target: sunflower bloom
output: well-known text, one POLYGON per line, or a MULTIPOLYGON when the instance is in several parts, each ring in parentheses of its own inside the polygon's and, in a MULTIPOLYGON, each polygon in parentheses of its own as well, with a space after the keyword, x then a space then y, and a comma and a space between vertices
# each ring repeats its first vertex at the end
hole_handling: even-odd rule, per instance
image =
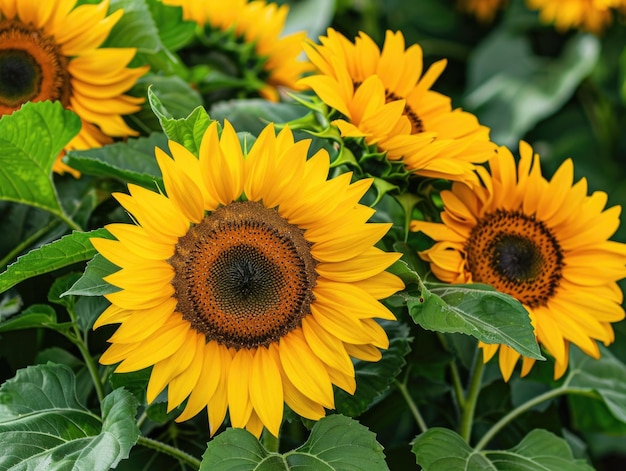
POLYGON ((310 66, 307 62, 298 60, 298 56, 302 53, 302 41, 307 37, 304 31, 282 36, 289 9, 288 5, 279 5, 262 1, 237 0, 226 2, 215 0, 207 0, 200 2, 196 0, 162 0, 164 4, 182 7, 184 19, 196 22, 200 27, 208 26, 214 30, 234 33, 235 37, 248 44, 253 44, 257 58, 262 64, 265 84, 258 91, 261 96, 272 101, 278 101, 279 97, 278 89, 282 87, 295 90, 297 81, 303 73, 310 70, 310 66))
POLYGON ((579 29, 596 34, 600 33, 608 26, 612 23, 613 9, 622 6, 624 0, 525 0, 528 8, 534 10, 539 10, 539 18, 541 22, 548 24, 553 24, 557 30, 563 32, 570 29, 579 29))
MULTIPOLYGON (((124 137, 138 134, 124 123, 122 116, 138 111, 144 99, 124 95, 146 71, 148 67, 126 68, 137 52, 135 48, 99 48, 124 12, 120 9, 108 16, 109 0, 93 5, 84 4, 76 7, 76 0, 60 0, 45 2, 34 0, 0 0, 0 115, 9 114, 19 109, 24 103, 48 100, 61 102, 64 107, 73 111, 81 118, 82 127, 78 135, 67 145, 65 150, 93 148, 111 142, 113 137, 124 137)), ((67 171, 77 176, 77 172, 64 164, 59 156, 52 169, 60 173, 67 171)))
POLYGON ((488 23, 492 22, 498 12, 506 6, 508 0, 457 0, 458 9, 462 11, 473 15, 482 23, 488 23))
POLYGON ((361 33, 353 43, 340 33, 329 27, 326 36, 320 37, 320 45, 305 43, 305 52, 320 73, 302 79, 300 83, 311 88, 326 104, 347 118, 334 121, 344 137, 365 137, 368 144, 376 144, 392 160, 402 160, 407 168, 422 176, 448 179, 456 181, 475 180, 474 165, 490 159, 496 147, 489 139, 489 129, 480 125, 475 116, 460 109, 452 109, 450 98, 429 89, 447 66, 445 60, 438 61, 424 72, 422 48, 416 44, 406 49, 402 32, 387 31, 382 51, 368 35, 361 33))
MULTIPOLYGON (((566 160, 549 181, 542 176, 539 157, 523 140, 520 144, 520 160, 517 169, 511 152, 504 147, 499 147, 499 155, 489 162, 491 173, 480 171, 484 186, 472 189, 463 184, 455 183, 450 191, 441 192, 445 208, 441 215, 442 223, 412 221, 411 230, 424 232, 437 242, 429 249, 420 253, 440 280, 451 283, 485 283, 518 299, 528 309, 538 342, 555 359, 555 378, 561 377, 567 369, 569 344, 573 343, 594 359, 600 357, 597 340, 609 345, 615 337, 610 323, 624 319, 624 312, 621 306, 623 295, 616 282, 626 276, 626 244, 608 240, 618 228, 621 207, 615 206, 604 210, 608 196, 603 191, 587 195, 587 183, 585 178, 573 184, 573 162, 566 160)), ((509 379, 521 355, 508 346, 481 344, 486 362, 499 350, 499 366, 505 380, 509 379)), ((523 357, 522 376, 530 371, 534 363, 533 359, 523 357)))
POLYGON ((334 405, 333 384, 352 394, 355 390, 355 374, 351 357, 377 362, 389 339, 375 318, 394 319, 393 315, 379 300, 403 288, 402 280, 385 271, 401 254, 383 252, 373 246, 391 226, 366 222, 375 211, 358 203, 372 182, 364 179, 351 184, 349 173, 328 181, 329 155, 323 150, 307 160, 308 141, 295 142, 288 127, 276 135, 271 124, 259 136, 248 154, 244 155, 235 131, 226 121, 220 139, 216 122, 210 125, 202 140, 199 159, 174 141, 169 144, 173 159, 157 148, 156 155, 168 196, 129 184, 129 194, 114 195, 138 224, 111 224, 106 227, 119 240, 91 239, 99 253, 122 269, 105 279, 122 290, 106 296, 111 304, 94 325, 121 324, 110 340, 111 345, 99 360, 104 364, 118 364, 116 371, 127 372, 153 367, 146 394, 149 402, 167 387, 169 411, 187 401, 178 421, 189 419, 206 407, 212 435, 229 412, 231 424, 259 435, 264 427, 276 437, 282 420, 283 402, 300 415, 317 421, 334 405))

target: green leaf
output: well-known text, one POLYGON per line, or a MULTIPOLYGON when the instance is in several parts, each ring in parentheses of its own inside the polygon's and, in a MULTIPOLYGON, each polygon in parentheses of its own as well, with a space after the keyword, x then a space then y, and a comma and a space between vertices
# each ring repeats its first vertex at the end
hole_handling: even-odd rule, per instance
POLYGON ((150 1, 148 5, 157 28, 164 47, 170 50, 175 51, 181 48, 190 42, 195 37, 196 23, 192 21, 183 21, 182 16, 182 9, 179 7, 173 7, 165 4, 159 1, 150 1))
POLYGON ((307 114, 308 110, 304 107, 300 105, 291 103, 275 103, 260 99, 243 99, 234 101, 220 102, 210 108, 210 114, 213 119, 222 121, 226 119, 239 131, 247 131, 257 136, 270 122, 279 123, 286 123, 301 118, 307 114))
POLYGON ((192 88, 190 84, 177 75, 166 76, 147 74, 138 80, 135 88, 138 95, 150 97, 151 93, 158 98, 158 111, 153 104, 153 100, 149 100, 146 107, 132 116, 141 122, 142 126, 158 132, 164 130, 161 121, 161 115, 169 119, 181 119, 186 117, 198 107, 203 107, 203 100, 198 91, 192 88))
POLYGON ((382 359, 377 362, 371 362, 355 360, 356 381, 357 387, 354 395, 349 394, 342 390, 335 388, 335 408, 340 413, 352 417, 356 417, 363 413, 374 403, 382 399, 395 378, 399 374, 406 363, 405 356, 410 352, 410 343, 412 339, 409 335, 409 329, 407 325, 391 321, 381 322, 390 339, 389 348, 382 352, 382 359))
POLYGON ((77 115, 71 111, 65 110, 59 102, 25 103, 18 111, 0 117, 0 177, 0 199, 26 204, 43 209, 71 223, 61 207, 52 178, 52 167, 58 155, 67 144, 80 130, 81 122, 77 115))
POLYGON ((211 119, 203 107, 197 107, 193 111, 187 118, 181 119, 174 119, 150 87, 148 91, 148 98, 151 106, 154 112, 158 117, 162 127, 168 139, 172 140, 181 144, 196 156, 198 156, 202 138, 211 121, 211 119))
POLYGON ((320 35, 325 34, 327 27, 331 25, 335 10, 335 0, 305 0, 291 3, 288 15, 282 33, 283 36, 293 33, 304 31, 307 33, 307 37, 313 40, 317 40, 320 35))
POLYGON ((551 58, 534 55, 528 35, 518 29, 508 29, 504 26, 497 29, 475 49, 468 65, 468 91, 465 102, 468 107, 477 114, 481 122, 491 128, 491 139, 498 143, 516 148, 519 139, 537 123, 560 109, 572 95, 583 79, 589 75, 598 60, 600 48, 600 40, 591 34, 578 34, 567 41, 560 57, 551 58))
POLYGON ((487 285, 478 284, 458 285, 439 285, 429 290, 421 283, 421 296, 407 296, 406 299, 410 314, 414 321, 426 329, 446 333, 460 333, 471 335, 488 344, 506 344, 528 358, 545 359, 540 353, 528 313, 521 303, 510 296, 499 292, 487 285))
POLYGON ((30 306, 25 310, 19 314, 12 317, 0 323, 0 333, 31 328, 48 327, 54 328, 56 324, 56 313, 52 307, 48 305, 36 304, 30 306))
POLYGON ((348 471, 382 471, 387 469, 381 445, 377 443, 375 435, 366 428, 350 418, 339 415, 332 415, 322 419, 315 424, 307 441, 299 448, 281 455, 267 451, 253 435, 242 429, 228 429, 209 442, 199 471, 231 471, 235 469, 241 471, 275 471, 297 469, 348 471))
POLYGON ((490 470, 515 471, 539 470, 546 471, 593 471, 583 460, 574 459, 572 452, 566 441, 547 431, 539 429, 533 430, 517 445, 509 450, 488 451, 478 452, 473 449, 454 431, 442 428, 432 428, 418 436, 414 442, 412 450, 416 456, 418 464, 426 471, 486 471, 490 470))
POLYGON ((109 47, 135 47, 139 53, 155 53, 163 47, 154 21, 145 0, 111 0, 110 7, 110 12, 123 8, 124 14, 116 24, 107 38, 105 45, 109 47))
POLYGON ((76 150, 68 152, 66 159, 69 165, 85 174, 97 176, 114 178, 126 183, 133 183, 144 187, 153 189, 156 183, 160 185, 162 180, 161 172, 155 159, 155 146, 167 151, 167 141, 164 135, 160 133, 154 133, 147 137, 142 137, 108 145, 103 147, 77 151, 76 150))
POLYGON ((564 382, 564 386, 592 391, 597 393, 615 419, 626 424, 626 366, 610 352, 607 348, 600 346, 601 356, 598 361, 585 354, 579 349, 572 345, 570 353, 569 373, 564 382))
POLYGON ((10 469, 14 471, 41 469, 51 471, 71 469, 97 471, 106 471, 115 466, 128 455, 139 435, 135 420, 137 404, 131 394, 121 389, 115 390, 105 398, 102 404, 102 417, 95 415, 78 402, 75 375, 67 366, 50 364, 32 366, 18 371, 15 377, 0 386, 0 439, 2 446, 0 457, 0 469, 10 469))
POLYGON ((67 296, 71 295, 80 296, 100 296, 120 290, 102 279, 104 277, 120 270, 121 269, 98 253, 94 257, 88 264, 83 274, 70 289, 63 293, 62 296, 67 296))
POLYGON ((5 291, 20 282, 32 277, 53 271, 66 266, 92 258, 97 253, 88 239, 94 237, 112 238, 109 232, 104 229, 98 229, 88 232, 74 232, 46 245, 37 248, 18 258, 16 262, 8 266, 6 270, 0 274, 0 292, 5 291))

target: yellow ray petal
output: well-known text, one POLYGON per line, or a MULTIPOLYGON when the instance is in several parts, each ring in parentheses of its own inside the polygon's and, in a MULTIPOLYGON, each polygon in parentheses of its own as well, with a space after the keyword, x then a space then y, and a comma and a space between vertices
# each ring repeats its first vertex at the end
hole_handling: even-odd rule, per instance
POLYGON ((283 402, 284 398, 280 367, 280 360, 277 352, 274 354, 264 347, 258 347, 254 356, 251 372, 249 388, 250 400, 258 417, 272 435, 278 437, 283 414, 283 402))

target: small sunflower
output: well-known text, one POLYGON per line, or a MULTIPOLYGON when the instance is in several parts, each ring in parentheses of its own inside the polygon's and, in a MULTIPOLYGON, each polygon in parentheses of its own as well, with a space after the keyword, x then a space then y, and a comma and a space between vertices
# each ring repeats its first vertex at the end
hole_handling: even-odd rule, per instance
MULTIPOLYGON (((0 0, 0 115, 9 114, 20 108, 24 103, 48 100, 61 102, 64 107, 77 113, 82 122, 81 132, 66 146, 66 150, 93 148, 111 142, 111 138, 135 135, 135 131, 128 127, 121 116, 139 111, 143 99, 124 95, 146 71, 146 67, 126 68, 135 55, 136 48, 99 48, 124 12, 120 9, 107 16, 109 0, 93 5, 84 4, 76 7, 76 0, 60 0, 43 2, 36 0, 0 0)), ((77 172, 64 164, 59 156, 52 170, 61 173, 67 171, 77 176, 77 172)))
POLYGON ((161 0, 165 5, 181 6, 183 10, 183 18, 195 22, 202 27, 207 26, 215 30, 233 34, 245 43, 254 45, 256 59, 261 62, 266 77, 261 77, 265 83, 257 92, 270 101, 278 101, 279 97, 278 88, 283 87, 295 90, 297 81, 303 73, 310 70, 310 66, 307 62, 298 60, 298 56, 302 53, 302 41, 307 37, 304 31, 282 36, 289 9, 288 5, 279 5, 262 1, 254 1, 238 0, 226 2, 219 0, 207 0, 200 2, 196 0, 161 0))
POLYGON ((457 0, 457 7, 462 11, 473 15, 482 23, 489 23, 493 21, 497 13, 505 7, 509 0, 457 0))
POLYGON ((494 152, 495 146, 489 139, 489 129, 480 125, 475 116, 460 109, 452 109, 450 98, 429 89, 445 68, 446 60, 438 61, 424 72, 422 48, 415 44, 406 49, 402 32, 387 31, 382 51, 366 33, 360 33, 353 43, 340 33, 329 27, 326 36, 320 37, 320 45, 305 43, 305 51, 320 73, 302 79, 300 83, 311 88, 326 104, 340 112, 347 118, 334 121, 344 137, 364 136, 369 144, 377 144, 390 160, 402 160, 408 169, 422 176, 455 180, 474 179, 474 164, 485 162, 494 152))
MULTIPOLYGON (((411 230, 424 232, 437 242, 429 249, 420 253, 440 280, 451 283, 485 283, 519 300, 528 309, 538 342, 555 358, 555 378, 560 378, 567 369, 569 344, 573 343, 594 359, 600 357, 597 340, 609 345, 615 337, 610 323, 623 320, 622 293, 616 282, 626 276, 626 244, 608 240, 618 228, 621 207, 615 206, 605 210, 607 194, 599 191, 587 196, 587 183, 585 178, 573 184, 573 163, 568 158, 549 181, 542 176, 539 157, 523 140, 520 144, 520 160, 517 169, 513 155, 504 147, 499 148, 498 156, 489 161, 491 176, 481 167, 480 172, 484 186, 471 189, 460 183, 455 183, 450 191, 441 192, 445 210, 441 214, 442 223, 412 221, 411 230)), ((520 355, 508 346, 481 344, 486 362, 500 349, 499 364, 505 381, 509 379, 520 355)), ((534 363, 533 359, 523 357, 522 375, 528 374, 534 363)))
POLYGON ((578 29, 597 34, 601 33, 604 29, 612 23, 613 17, 613 13, 612 9, 620 7, 624 0, 525 0, 528 8, 534 10, 539 10, 539 18, 541 22, 548 24, 553 24, 557 30, 563 32, 570 29, 578 29))
POLYGON ((188 420, 207 407, 211 435, 222 424, 228 408, 232 427, 245 427, 258 437, 264 427, 277 437, 285 403, 299 415, 316 421, 334 406, 333 384, 352 394, 355 390, 355 374, 351 357, 377 362, 389 339, 374 318, 395 319, 392 313, 378 301, 404 288, 400 279, 384 270, 400 256, 373 247, 391 226, 366 222, 375 211, 358 203, 371 184, 371 179, 350 183, 350 173, 327 181, 330 163, 327 151, 320 151, 307 160, 308 141, 295 142, 288 126, 276 136, 271 123, 260 135, 247 155, 243 154, 235 129, 226 121, 220 138, 216 122, 209 125, 201 144, 199 160, 175 141, 169 144, 173 159, 157 148, 156 155, 168 196, 129 184, 130 195, 114 195, 138 224, 111 224, 106 227, 119 240, 91 239, 99 253, 122 269, 105 279, 122 290, 105 296, 112 303, 94 325, 120 323, 100 361, 104 364, 118 364, 116 372, 129 372, 152 367, 146 395, 151 402, 167 387, 169 411, 187 401, 178 421, 188 420))

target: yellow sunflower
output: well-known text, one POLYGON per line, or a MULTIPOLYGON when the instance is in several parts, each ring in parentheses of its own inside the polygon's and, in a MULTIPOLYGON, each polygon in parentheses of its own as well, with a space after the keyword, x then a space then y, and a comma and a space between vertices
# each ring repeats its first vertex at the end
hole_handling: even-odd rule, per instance
POLYGON ((263 61, 263 69, 267 75, 264 86, 258 90, 259 94, 269 100, 278 101, 279 97, 278 88, 295 89, 297 81, 303 73, 310 70, 310 66, 307 62, 298 60, 298 56, 302 53, 302 41, 307 37, 304 31, 282 36, 289 9, 288 5, 279 5, 262 1, 237 0, 225 2, 220 0, 207 0, 200 2, 196 0, 162 0, 163 4, 182 7, 184 19, 193 21, 202 26, 208 25, 213 29, 232 32, 248 44, 254 44, 255 52, 259 60, 263 61))
MULTIPOLYGON (((615 337, 610 323, 624 319, 622 304, 623 295, 616 282, 626 275, 626 244, 608 240, 618 228, 621 207, 615 206, 605 210, 607 194, 599 191, 588 196, 586 179, 573 183, 573 163, 568 158, 549 181, 542 176, 539 157, 523 140, 520 144, 520 160, 517 169, 512 153, 503 146, 490 162, 491 175, 484 169, 479 169, 484 186, 472 189, 463 184, 455 183, 450 191, 441 192, 445 208, 441 215, 442 223, 412 221, 411 230, 424 232, 437 242, 429 249, 420 253, 440 280, 451 283, 485 283, 518 299, 529 311, 538 341, 555 360, 555 378, 561 377, 567 368, 569 346, 572 342, 593 358, 599 358, 598 340, 608 345, 615 337)), ((504 378, 508 381, 521 354, 507 346, 482 344, 486 362, 500 349, 499 364, 504 378)), ((522 375, 528 374, 534 363, 533 359, 523 357, 522 375)))
POLYGON ((619 8, 624 0, 525 0, 528 8, 534 10, 539 10, 539 18, 543 23, 554 24, 555 28, 560 31, 565 31, 569 29, 581 29, 595 34, 599 34, 608 26, 612 23, 613 8, 619 8))
POLYGON ((210 125, 202 140, 199 159, 174 141, 168 144, 173 158, 156 148, 167 195, 129 184, 129 194, 114 195, 138 224, 111 224, 106 227, 118 240, 91 239, 98 252, 122 269, 105 279, 123 290, 106 296, 111 304, 94 325, 120 323, 100 361, 104 364, 117 364, 118 373, 152 367, 146 398, 151 402, 167 387, 169 411, 188 400, 177 421, 187 420, 206 407, 212 435, 229 412, 232 426, 246 428, 258 437, 264 427, 277 437, 283 414, 283 402, 300 415, 317 421, 334 405, 333 384, 352 394, 356 389, 352 357, 377 362, 389 339, 374 318, 395 319, 392 313, 378 301, 404 288, 400 279, 384 270, 399 258, 399 254, 387 253, 373 246, 389 230, 389 224, 366 223, 375 211, 358 203, 372 182, 364 179, 350 184, 350 173, 327 181, 330 163, 327 151, 320 151, 307 160, 308 141, 295 142, 288 127, 276 135, 271 124, 262 132, 247 155, 243 154, 236 132, 226 121, 220 138, 216 122, 210 125))
MULTIPOLYGON (((122 115, 133 113, 139 110, 143 99, 124 95, 146 71, 146 67, 126 68, 135 55, 136 48, 99 48, 124 12, 120 9, 107 16, 109 0, 93 5, 86 4, 75 7, 77 0, 59 0, 42 2, 38 0, 0 0, 0 115, 9 114, 18 109, 25 103, 45 100, 60 101, 64 107, 77 113, 82 122, 81 132, 66 146, 66 150, 98 147, 111 141, 111 137, 122 137, 137 134, 122 120, 122 115)), ((67 171, 77 176, 77 172, 64 164, 59 156, 52 170, 61 173, 67 171)))
POLYGON ((457 7, 462 11, 474 15, 481 23, 488 23, 492 22, 496 14, 505 7, 509 0, 457 0, 457 7))
POLYGON ((345 137, 364 136, 369 144, 377 144, 390 160, 402 160, 408 169, 422 176, 455 180, 475 179, 474 164, 487 161, 495 151, 495 146, 489 139, 489 129, 479 124, 475 116, 460 109, 452 109, 450 98, 429 89, 445 68, 446 60, 437 61, 423 73, 423 55, 421 47, 415 44, 406 49, 402 32, 387 31, 382 51, 368 35, 361 33, 353 43, 340 33, 329 27, 326 36, 319 37, 321 44, 305 44, 305 51, 320 73, 302 79, 300 83, 311 88, 327 105, 343 114, 348 119, 339 119, 333 122, 345 137))

